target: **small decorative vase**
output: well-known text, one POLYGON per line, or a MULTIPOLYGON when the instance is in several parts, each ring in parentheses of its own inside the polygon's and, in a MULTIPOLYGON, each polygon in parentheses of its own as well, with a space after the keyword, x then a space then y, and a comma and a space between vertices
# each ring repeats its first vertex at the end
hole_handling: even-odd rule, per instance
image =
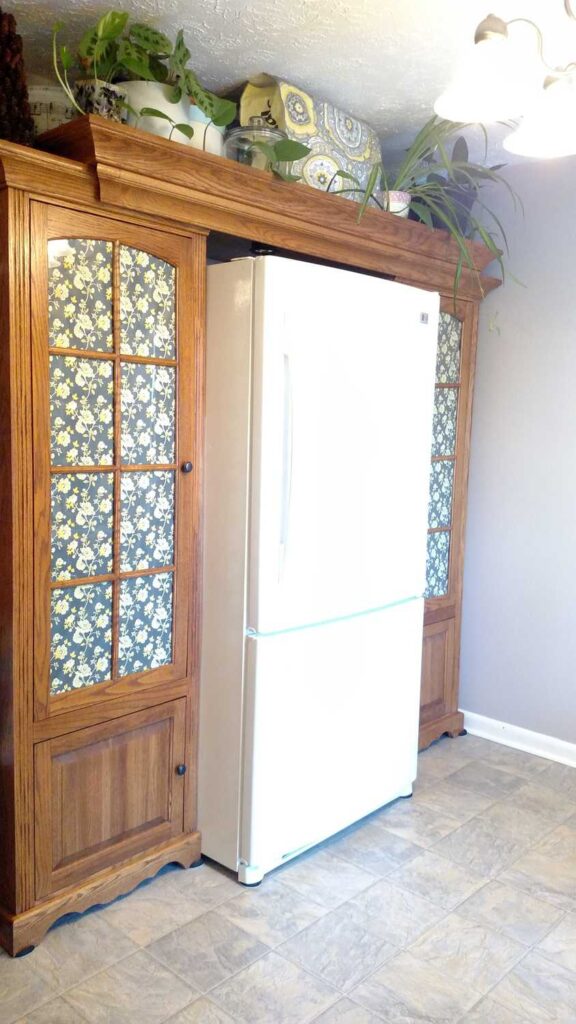
POLYGON ((194 130, 194 135, 190 141, 190 145, 195 148, 220 156, 224 155, 224 127, 220 127, 213 124, 200 108, 194 104, 190 104, 188 115, 188 120, 194 130))
POLYGON ((75 98, 80 107, 88 114, 97 114, 110 120, 119 121, 125 121, 125 112, 122 102, 125 97, 123 88, 111 83, 97 79, 89 79, 87 80, 79 80, 75 83, 74 92, 75 98))
POLYGON ((382 200, 384 207, 384 211, 404 218, 408 217, 411 198, 410 193, 403 191, 389 191, 383 193, 382 200))

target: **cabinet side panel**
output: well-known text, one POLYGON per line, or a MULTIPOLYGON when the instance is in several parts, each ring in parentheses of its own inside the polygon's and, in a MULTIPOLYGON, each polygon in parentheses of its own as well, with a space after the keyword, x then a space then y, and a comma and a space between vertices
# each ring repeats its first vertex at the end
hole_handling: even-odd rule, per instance
POLYGON ((28 199, 24 193, 4 189, 0 194, 0 550, 2 554, 2 583, 0 587, 0 823, 0 904, 13 914, 27 908, 32 898, 32 860, 33 818, 32 809, 31 685, 32 623, 31 559, 32 555, 30 468, 31 461, 30 436, 29 277, 28 199))
POLYGON ((242 736, 246 563, 250 413, 250 379, 252 316, 252 261, 209 267, 207 282, 207 329, 204 577, 199 743, 199 820, 203 852, 234 869, 237 864, 242 736))

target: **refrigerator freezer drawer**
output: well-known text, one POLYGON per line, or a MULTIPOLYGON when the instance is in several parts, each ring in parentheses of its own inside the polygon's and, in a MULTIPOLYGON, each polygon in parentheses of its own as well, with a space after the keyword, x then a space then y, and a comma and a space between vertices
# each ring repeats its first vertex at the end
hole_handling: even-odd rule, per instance
POLYGON ((416 770, 423 601, 413 600, 386 610, 325 625, 272 636, 247 639, 243 790, 240 845, 241 877, 255 882, 267 871, 396 798, 410 793, 416 770))

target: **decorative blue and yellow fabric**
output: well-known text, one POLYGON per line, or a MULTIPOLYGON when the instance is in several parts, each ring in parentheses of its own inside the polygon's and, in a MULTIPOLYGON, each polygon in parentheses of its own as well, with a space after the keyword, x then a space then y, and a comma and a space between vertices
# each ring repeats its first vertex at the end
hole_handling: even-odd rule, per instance
MULTIPOLYGON (((270 127, 279 127, 290 138, 304 143, 312 150, 309 155, 293 164, 292 171, 301 175, 304 182, 315 188, 334 191, 353 187, 351 182, 333 177, 340 169, 356 177, 363 188, 366 184, 372 164, 380 160, 380 148, 376 133, 367 125, 329 103, 312 97, 302 89, 268 75, 262 74, 250 80, 243 91, 240 104, 240 120, 242 125, 248 125, 252 116, 262 117, 270 127)), ((359 191, 343 192, 349 198, 359 200, 363 194, 359 191)))

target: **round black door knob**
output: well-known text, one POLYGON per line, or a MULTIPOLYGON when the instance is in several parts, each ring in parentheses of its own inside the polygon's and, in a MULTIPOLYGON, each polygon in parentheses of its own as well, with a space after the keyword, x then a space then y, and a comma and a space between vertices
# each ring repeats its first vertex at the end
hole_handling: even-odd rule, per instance
POLYGON ((193 467, 193 463, 190 461, 186 461, 182 464, 181 469, 183 473, 189 473, 192 471, 193 467))
POLYGON ((176 768, 176 774, 180 776, 186 775, 185 774, 187 769, 185 764, 178 764, 176 768))

